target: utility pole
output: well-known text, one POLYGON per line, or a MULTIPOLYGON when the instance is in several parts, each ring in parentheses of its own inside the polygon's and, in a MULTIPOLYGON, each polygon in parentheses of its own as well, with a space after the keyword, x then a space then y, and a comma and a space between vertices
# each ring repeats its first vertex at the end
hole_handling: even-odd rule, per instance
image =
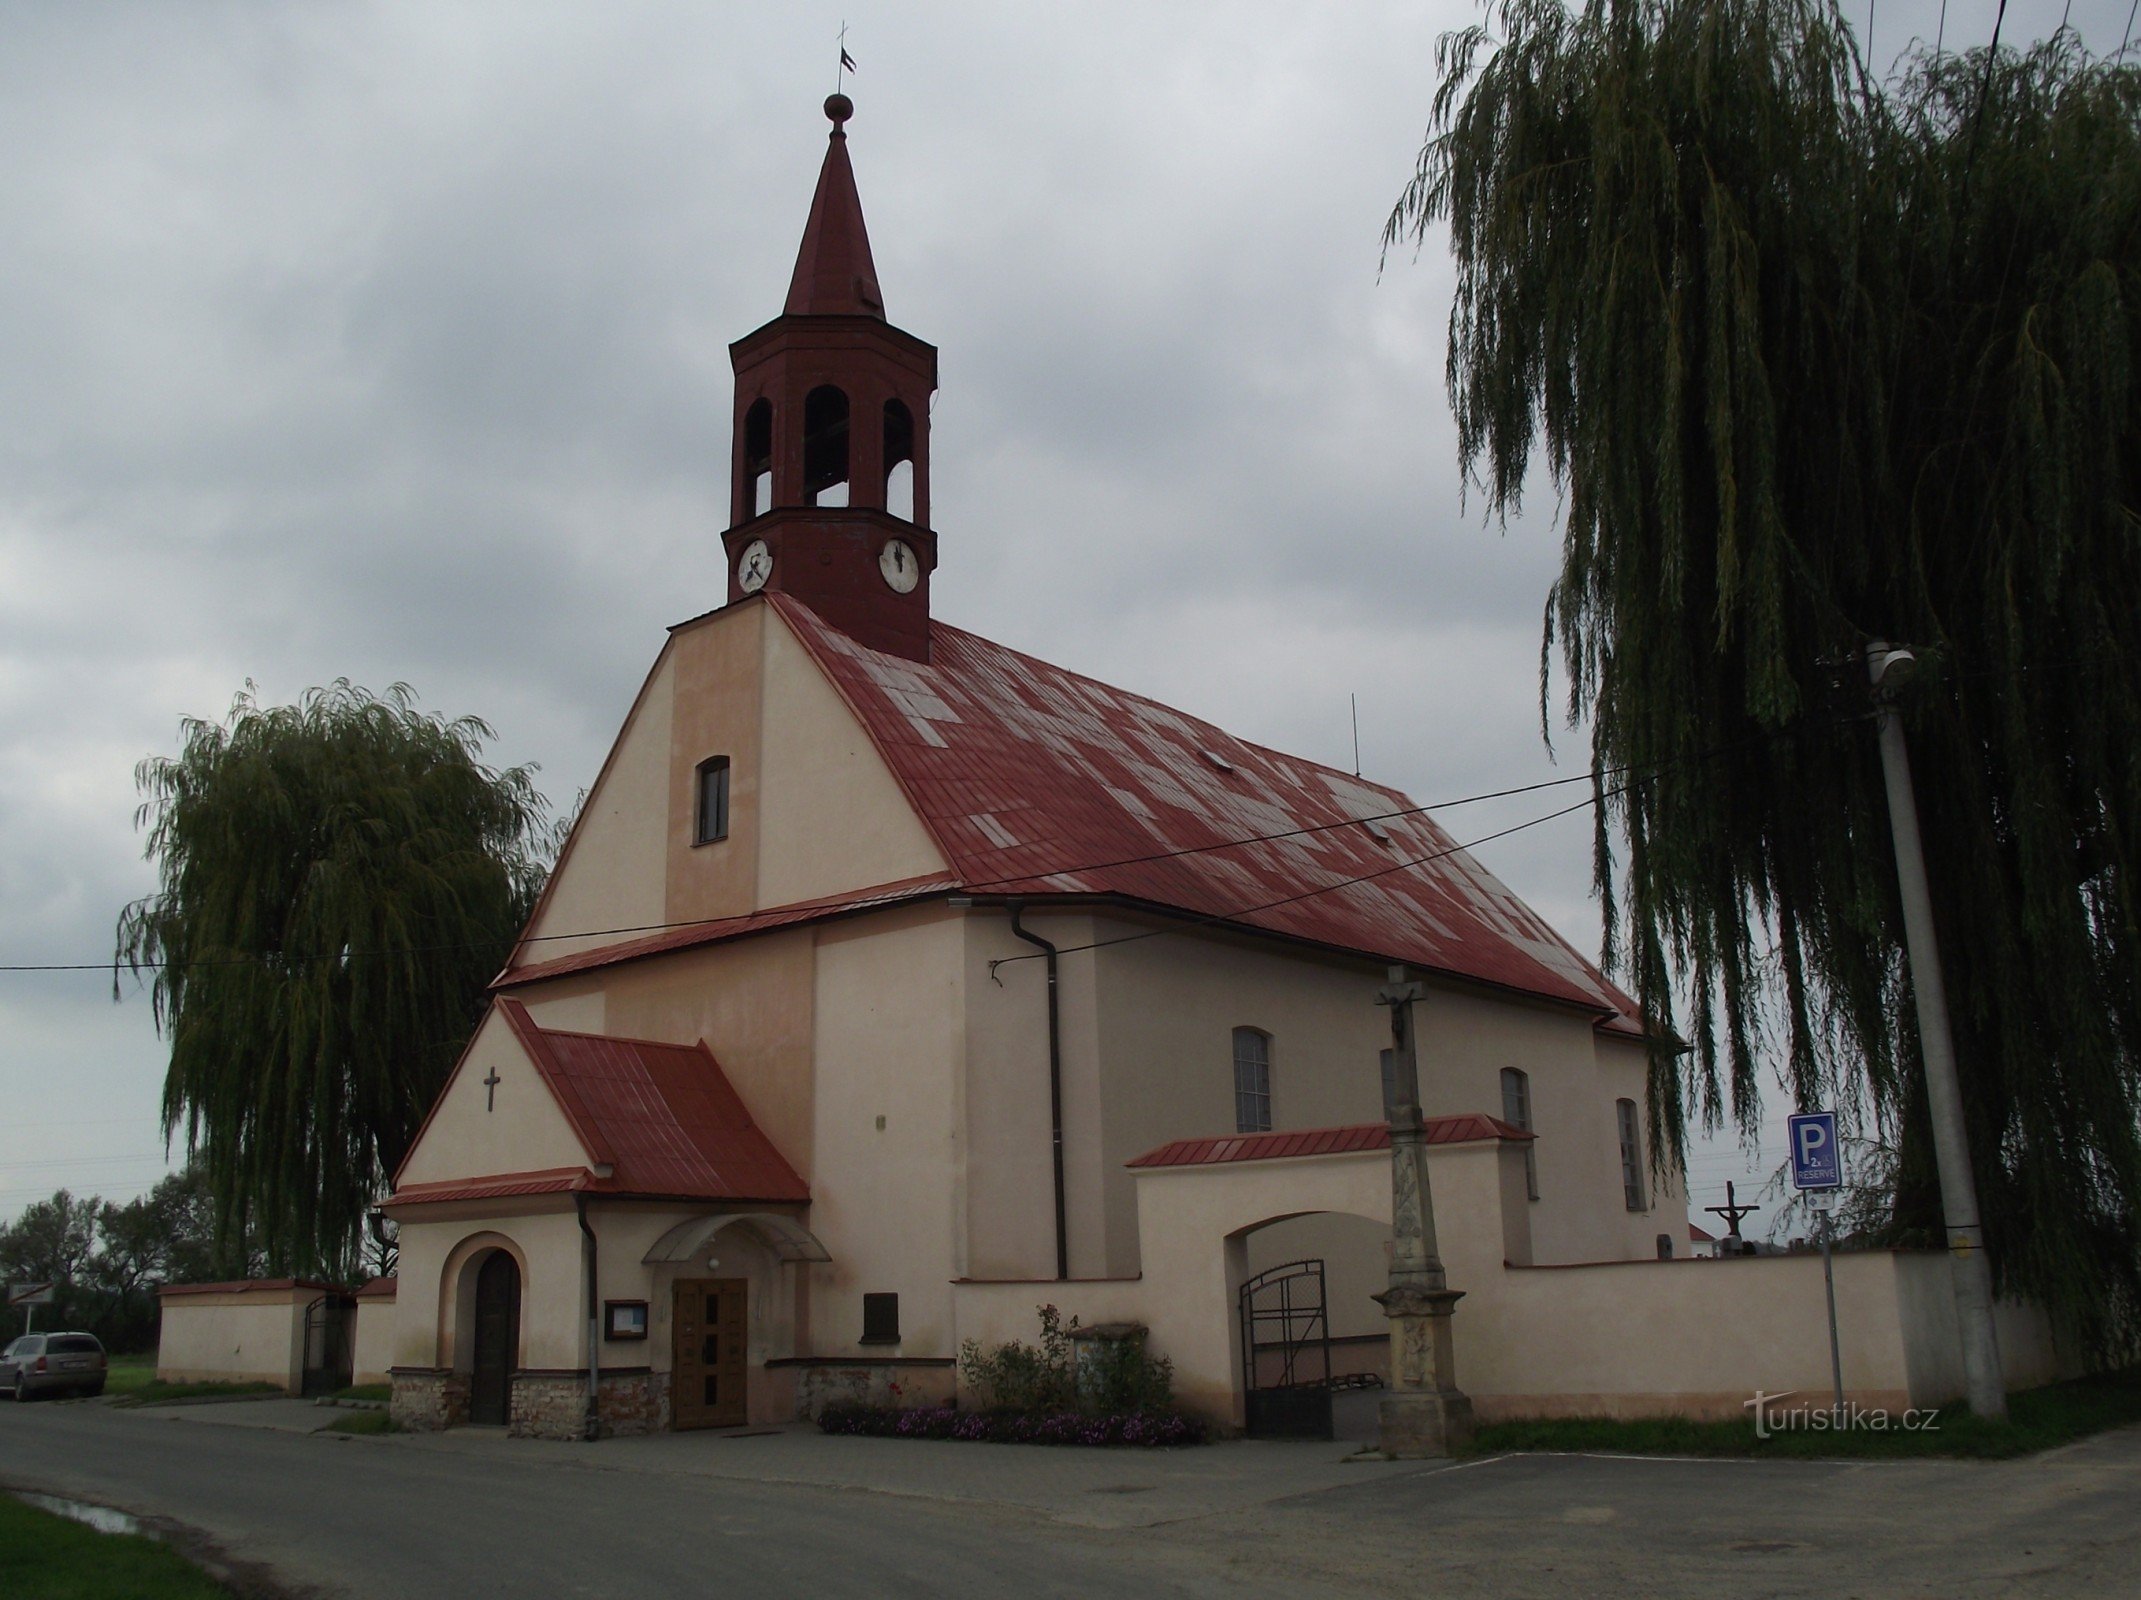
POLYGON ((1904 920, 1907 958, 1914 994, 1947 1238, 1959 1318, 1967 1399, 1976 1416, 2003 1421, 2008 1412, 1994 1319, 1992 1287, 1964 1119, 1906 741, 1894 701, 1916 669, 1914 653, 1877 641, 1867 647, 1866 661, 1873 692, 1904 920))
POLYGON ((1449 1290, 1438 1252, 1427 1163, 1425 1125, 1420 1106, 1413 1006, 1425 998, 1425 985, 1395 965, 1377 1001, 1390 1009, 1393 1071, 1390 1138, 1393 1167, 1393 1245, 1388 1287, 1376 1296, 1391 1324, 1390 1391, 1379 1405, 1379 1450, 1390 1459, 1445 1456, 1472 1435, 1471 1401, 1455 1387, 1451 1317, 1462 1292, 1449 1290))

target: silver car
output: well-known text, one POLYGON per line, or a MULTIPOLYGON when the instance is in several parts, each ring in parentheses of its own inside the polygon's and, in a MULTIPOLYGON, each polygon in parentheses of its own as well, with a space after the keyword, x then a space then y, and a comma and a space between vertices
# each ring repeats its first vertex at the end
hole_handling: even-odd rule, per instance
POLYGON ((0 1394, 9 1394, 16 1402, 25 1402, 38 1394, 67 1391, 96 1395, 103 1393, 106 1379, 106 1354, 99 1340, 83 1331, 21 1335, 0 1352, 0 1394))

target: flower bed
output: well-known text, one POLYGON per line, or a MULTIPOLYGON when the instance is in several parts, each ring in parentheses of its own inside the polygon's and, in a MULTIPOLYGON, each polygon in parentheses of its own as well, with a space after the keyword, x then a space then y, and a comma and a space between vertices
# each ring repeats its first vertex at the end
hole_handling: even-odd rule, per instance
POLYGON ((909 1408, 840 1405, 826 1407, 817 1419, 822 1430, 830 1434, 1061 1445, 1155 1447, 1203 1444, 1207 1439, 1206 1426, 1197 1419, 1172 1412, 1101 1415, 1067 1412, 1047 1414, 963 1411, 950 1406, 909 1408))

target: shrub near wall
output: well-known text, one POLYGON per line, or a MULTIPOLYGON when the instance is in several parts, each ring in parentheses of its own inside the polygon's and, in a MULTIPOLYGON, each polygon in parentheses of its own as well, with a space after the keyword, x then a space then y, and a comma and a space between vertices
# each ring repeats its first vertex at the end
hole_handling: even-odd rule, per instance
POLYGON ((1206 1425, 1172 1408, 1172 1363, 1148 1354, 1143 1327, 1127 1326, 1080 1331, 1075 1317, 1067 1327, 1054 1306, 1038 1307, 1042 1335, 1038 1347, 1014 1341, 986 1350, 969 1340, 960 1353, 960 1379, 981 1404, 978 1410, 962 1411, 955 1406, 902 1407, 849 1404, 827 1406, 819 1415, 821 1430, 832 1434, 1087 1446, 1171 1446, 1204 1443, 1206 1425))

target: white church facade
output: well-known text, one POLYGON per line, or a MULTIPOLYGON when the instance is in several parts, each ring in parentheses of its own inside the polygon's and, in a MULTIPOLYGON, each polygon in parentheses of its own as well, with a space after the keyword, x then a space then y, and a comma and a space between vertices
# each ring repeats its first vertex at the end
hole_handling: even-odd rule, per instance
MULTIPOLYGON (((1433 1191, 1456 1310, 1457 1377, 1484 1417, 1542 1411, 1725 1411, 1758 1382, 1827 1381, 1817 1263, 1693 1262, 1684 1195, 1645 1147, 1646 1044, 1630 1001, 1397 791, 1241 741, 1197 718, 1038 661, 932 618, 927 426, 936 352, 885 321, 835 97, 835 126, 784 313, 738 343, 728 602, 669 631, 486 1015, 384 1202, 401 1240, 390 1349, 395 1416, 412 1427, 488 1422, 549 1436, 783 1422, 837 1395, 948 1397, 961 1342, 1032 1335, 1034 1307, 1149 1328, 1186 1404, 1231 1427, 1264 1377, 1239 1313, 1260 1272, 1321 1262, 1330 1371, 1380 1371, 1390 1205, 1378 990, 1398 964, 1429 986, 1417 1022, 1433 1191)), ((1863 1329, 1854 1395, 1900 1405, 1947 1382, 1924 1262, 1885 1254, 1839 1263, 1839 1289, 1863 1329)))

